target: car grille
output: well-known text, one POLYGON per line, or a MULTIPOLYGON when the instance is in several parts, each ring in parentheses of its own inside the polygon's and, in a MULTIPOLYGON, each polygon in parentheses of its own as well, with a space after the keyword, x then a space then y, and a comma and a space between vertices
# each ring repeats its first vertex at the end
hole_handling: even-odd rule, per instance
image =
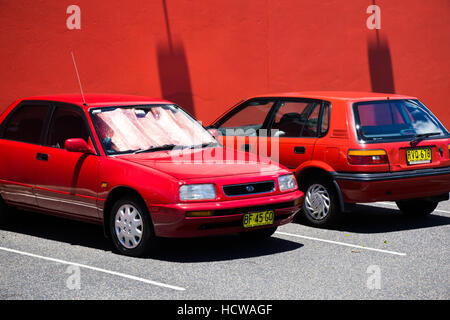
POLYGON ((238 196, 249 195, 254 194, 267 193, 275 191, 275 181, 265 181, 263 182, 259 182, 243 184, 233 185, 229 185, 223 186, 223 190, 226 196, 238 196))

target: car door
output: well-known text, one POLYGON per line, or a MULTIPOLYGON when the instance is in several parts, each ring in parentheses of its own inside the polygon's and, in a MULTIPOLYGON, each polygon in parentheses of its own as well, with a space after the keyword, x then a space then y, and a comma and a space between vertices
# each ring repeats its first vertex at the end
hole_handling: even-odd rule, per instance
POLYGON ((277 143, 279 147, 278 161, 282 164, 291 169, 295 169, 304 162, 312 159, 315 145, 321 134, 320 126, 325 114, 324 109, 324 104, 321 100, 305 99, 289 99, 285 98, 280 101, 273 113, 268 126, 272 133, 271 142, 268 143, 275 144, 274 139, 278 139, 277 143))
POLYGON ((82 138, 92 146, 92 138, 85 114, 80 107, 62 104, 54 105, 54 107, 47 131, 45 145, 40 147, 37 170, 37 179, 35 192, 38 205, 47 210, 88 218, 98 218, 99 214, 97 206, 99 156, 77 152, 70 152, 64 149, 64 144, 67 139, 82 138))
POLYGON ((248 100, 243 103, 232 110, 226 115, 215 123, 212 127, 218 129, 221 136, 220 140, 225 147, 233 148, 238 150, 255 153, 264 156, 270 156, 270 145, 268 145, 268 138, 269 134, 267 128, 270 115, 277 103, 277 98, 258 98, 248 100))
POLYGON ((43 139, 45 125, 48 120, 50 106, 47 102, 29 101, 24 101, 17 106, 5 119, 0 128, 0 193, 4 200, 14 205, 25 206, 37 206, 34 189, 37 169, 36 166, 36 160, 37 154, 43 139))

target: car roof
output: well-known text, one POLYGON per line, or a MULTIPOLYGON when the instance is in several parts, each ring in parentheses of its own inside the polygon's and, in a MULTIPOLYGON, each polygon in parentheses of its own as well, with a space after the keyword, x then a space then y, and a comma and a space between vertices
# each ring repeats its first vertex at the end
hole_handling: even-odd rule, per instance
POLYGON ((303 92, 287 92, 267 94, 260 95, 256 95, 250 98, 275 97, 282 97, 305 98, 325 100, 337 100, 360 101, 383 100, 388 98, 391 99, 418 99, 415 97, 404 95, 388 93, 361 92, 358 91, 307 91, 303 92))
POLYGON ((56 94, 54 95, 50 95, 34 96, 20 99, 20 101, 34 100, 60 102, 74 104, 85 108, 98 107, 133 105, 150 104, 163 104, 172 103, 172 102, 159 98, 155 98, 143 96, 112 94, 88 94, 84 96, 87 106, 83 104, 84 102, 81 94, 56 94))

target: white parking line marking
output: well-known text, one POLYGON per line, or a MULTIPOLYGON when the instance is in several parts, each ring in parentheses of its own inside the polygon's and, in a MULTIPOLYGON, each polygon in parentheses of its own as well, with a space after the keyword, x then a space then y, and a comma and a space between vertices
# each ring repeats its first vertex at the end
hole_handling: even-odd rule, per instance
MULTIPOLYGON (((396 204, 391 203, 387 202, 377 202, 377 203, 385 205, 393 206, 397 207, 396 204)), ((440 210, 442 209, 435 209, 437 210, 433 210, 437 212, 448 213, 450 214, 450 211, 440 210)))
POLYGON ((366 250, 374 251, 391 254, 395 255, 406 256, 406 253, 402 253, 391 251, 373 248, 358 245, 350 244, 334 241, 323 239, 306 236, 302 236, 300 235, 276 231, 275 233, 282 235, 294 237, 301 238, 309 240, 317 241, 334 244, 339 245, 366 250))
POLYGON ((179 291, 183 291, 187 289, 180 287, 166 284, 130 275, 117 272, 95 267, 90 266, 58 259, 46 257, 34 254, 12 249, 7 248, 3 247, 0 247, 0 250, 18 254, 32 257, 54 262, 62 264, 78 266, 78 267, 92 270, 125 278, 157 286, 171 289, 179 291))

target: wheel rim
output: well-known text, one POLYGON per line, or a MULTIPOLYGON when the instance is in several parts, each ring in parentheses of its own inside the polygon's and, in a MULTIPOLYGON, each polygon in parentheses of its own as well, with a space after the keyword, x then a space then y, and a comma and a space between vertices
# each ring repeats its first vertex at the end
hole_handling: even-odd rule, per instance
POLYGON ((305 203, 306 211, 313 219, 318 220, 322 220, 329 214, 330 208, 330 202, 331 204, 330 196, 326 188, 319 184, 312 184, 308 189, 306 193, 305 199, 305 203))
POLYGON ((140 243, 142 238, 143 230, 143 223, 142 218, 140 213, 134 206, 129 204, 125 204, 120 207, 116 213, 115 218, 115 230, 116 236, 119 241, 121 245, 128 249, 132 249, 137 247, 140 243))

